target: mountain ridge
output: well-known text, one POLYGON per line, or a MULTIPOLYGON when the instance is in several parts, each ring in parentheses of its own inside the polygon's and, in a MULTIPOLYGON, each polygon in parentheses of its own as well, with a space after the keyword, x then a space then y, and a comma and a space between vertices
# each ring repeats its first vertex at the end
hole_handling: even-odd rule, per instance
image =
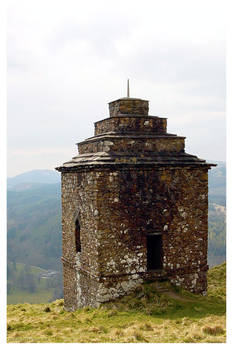
POLYGON ((43 184, 47 183, 48 184, 53 183, 60 182, 60 175, 57 171, 53 170, 45 169, 36 169, 30 171, 24 172, 13 177, 8 177, 7 180, 7 188, 10 189, 20 184, 25 184, 29 183, 32 184, 36 183, 43 184))

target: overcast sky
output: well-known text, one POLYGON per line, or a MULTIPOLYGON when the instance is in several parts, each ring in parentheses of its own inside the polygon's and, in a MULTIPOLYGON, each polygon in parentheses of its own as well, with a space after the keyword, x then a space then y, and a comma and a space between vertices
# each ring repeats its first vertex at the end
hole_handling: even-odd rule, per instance
POLYGON ((186 152, 194 154, 201 158, 215 160, 225 160, 225 54, 224 1, 175 1, 97 0, 74 1, 28 0, 9 0, 8 15, 8 177, 33 169, 51 169, 72 158, 77 153, 75 143, 93 135, 95 121, 108 117, 108 102, 126 96, 126 79, 130 78, 131 96, 148 99, 150 103, 150 115, 168 117, 168 131, 186 137, 186 152))

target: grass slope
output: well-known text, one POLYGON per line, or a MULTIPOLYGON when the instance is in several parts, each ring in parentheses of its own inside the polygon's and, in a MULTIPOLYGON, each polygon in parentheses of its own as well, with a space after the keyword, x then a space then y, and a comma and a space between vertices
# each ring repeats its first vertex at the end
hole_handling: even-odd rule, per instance
POLYGON ((41 342, 94 343, 100 342, 113 343, 133 343, 137 342, 142 343, 148 342, 155 343, 222 343, 226 341, 225 317, 226 285, 226 263, 211 269, 208 273, 208 291, 207 296, 198 296, 173 287, 167 282, 162 282, 162 288, 167 291, 161 292, 157 283, 151 283, 145 284, 134 293, 118 300, 104 305, 97 309, 87 307, 72 313, 63 310, 63 300, 61 299, 49 304, 21 304, 8 306, 8 321, 7 325, 8 335, 8 342, 18 343, 33 342, 43 343, 41 342))

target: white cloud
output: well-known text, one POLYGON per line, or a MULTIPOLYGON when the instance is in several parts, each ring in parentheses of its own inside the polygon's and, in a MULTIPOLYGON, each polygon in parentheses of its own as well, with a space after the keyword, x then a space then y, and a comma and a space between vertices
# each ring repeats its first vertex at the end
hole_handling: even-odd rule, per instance
POLYGON ((8 126, 9 176, 27 169, 39 168, 36 164, 40 163, 42 168, 48 167, 53 160, 52 152, 45 163, 44 149, 71 150, 68 160, 73 156, 72 151, 75 142, 93 135, 93 122, 108 116, 107 103, 126 94, 126 79, 130 76, 132 96, 150 99, 150 114, 155 115, 168 116, 168 131, 188 136, 189 153, 197 153, 201 157, 225 159, 225 130, 224 113, 225 105, 224 6, 216 1, 143 1, 89 1, 22 1, 9 1, 8 40, 8 126), (30 150, 38 149, 41 155, 37 154, 36 161, 26 151, 13 157, 17 149, 30 150))

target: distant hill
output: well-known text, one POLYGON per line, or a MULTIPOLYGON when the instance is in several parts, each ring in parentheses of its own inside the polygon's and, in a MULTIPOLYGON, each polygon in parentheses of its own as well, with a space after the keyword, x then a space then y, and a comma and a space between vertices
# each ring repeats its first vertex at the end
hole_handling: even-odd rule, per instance
POLYGON ((22 190, 29 188, 33 188, 33 184, 49 184, 56 183, 60 182, 60 175, 57 171, 53 170, 33 170, 31 171, 25 172, 14 177, 11 177, 7 179, 7 188, 9 189, 22 190))
POLYGON ((209 172, 209 200, 217 204, 226 206, 226 163, 224 162, 208 161, 211 163, 217 163, 217 166, 212 168, 209 172))
POLYGON ((208 262, 210 266, 215 266, 213 265, 219 264, 226 259, 226 163, 224 162, 208 161, 211 163, 217 163, 217 166, 212 168, 209 172, 209 216, 208 220, 209 224, 209 231, 208 254, 208 262))
POLYGON ((41 267, 41 268, 59 270, 61 253, 61 214, 60 191, 60 182, 53 184, 44 184, 32 189, 23 190, 19 192, 12 190, 8 190, 7 199, 7 214, 8 218, 7 222, 8 230, 8 260, 41 267))

